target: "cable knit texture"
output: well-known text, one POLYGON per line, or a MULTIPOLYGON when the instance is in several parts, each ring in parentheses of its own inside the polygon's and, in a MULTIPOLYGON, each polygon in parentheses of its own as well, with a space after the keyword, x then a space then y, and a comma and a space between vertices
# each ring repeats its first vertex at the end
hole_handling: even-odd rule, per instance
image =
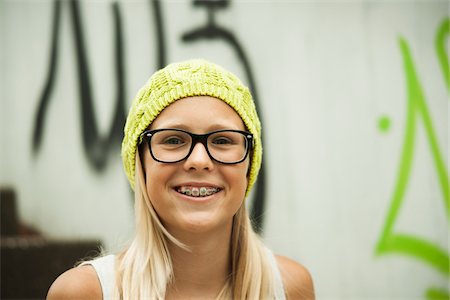
POLYGON ((137 147, 140 142, 140 136, 156 118, 164 108, 179 99, 194 96, 209 96, 217 98, 227 103, 239 114, 247 128, 254 136, 253 154, 251 158, 251 169, 249 175, 249 181, 246 196, 256 180, 261 164, 262 156, 261 133, 261 126, 250 91, 235 75, 217 65, 202 59, 195 59, 171 64, 153 74, 146 84, 140 89, 133 101, 126 121, 122 146, 122 158, 125 171, 131 186, 134 190, 135 168, 135 158, 137 147))

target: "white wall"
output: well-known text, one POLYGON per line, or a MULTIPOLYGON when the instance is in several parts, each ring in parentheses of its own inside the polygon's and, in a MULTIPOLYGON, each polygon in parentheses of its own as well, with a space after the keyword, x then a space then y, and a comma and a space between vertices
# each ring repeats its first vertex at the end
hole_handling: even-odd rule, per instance
MULTIPOLYGON (((416 257, 402 252, 376 256, 376 251, 396 189, 405 137, 409 95, 399 37, 403 37, 409 46, 442 161, 443 171, 438 175, 435 160, 437 151, 430 148, 429 134, 419 113, 415 115, 416 129, 409 175, 391 233, 404 233, 425 240, 444 251, 448 263, 448 244, 449 214, 445 207, 450 201, 442 192, 449 169, 449 94, 435 49, 437 30, 448 15, 449 1, 232 1, 230 7, 216 13, 217 23, 233 32, 248 56, 254 73, 264 122, 268 201, 264 235, 268 245, 277 252, 301 261, 312 271, 319 299, 424 299, 426 291, 433 286, 448 291, 449 274, 416 257), (390 119, 390 129, 383 133, 377 125, 382 116, 390 119)), ((18 193, 21 219, 53 238, 101 238, 110 250, 116 249, 129 238, 133 229, 132 198, 123 172, 118 148, 112 152, 107 170, 102 173, 94 172, 85 157, 82 147, 74 40, 69 14, 69 2, 63 1, 57 73, 45 124, 42 146, 37 156, 32 156, 31 145, 35 114, 48 72, 52 19, 52 1, 4 1, 0 1, 0 184, 14 186, 18 193)), ((81 1, 81 11, 98 123, 102 134, 109 129, 115 98, 113 27, 110 1, 81 1)), ((200 42, 188 45, 180 40, 183 33, 206 23, 206 11, 202 8, 194 8, 191 1, 164 1, 162 5, 168 62, 194 57, 204 57, 223 65, 246 80, 244 71, 231 48, 222 41, 200 42)), ((129 105, 136 91, 156 69, 156 43, 152 11, 149 1, 120 1, 120 8, 123 19, 127 101, 129 105)))

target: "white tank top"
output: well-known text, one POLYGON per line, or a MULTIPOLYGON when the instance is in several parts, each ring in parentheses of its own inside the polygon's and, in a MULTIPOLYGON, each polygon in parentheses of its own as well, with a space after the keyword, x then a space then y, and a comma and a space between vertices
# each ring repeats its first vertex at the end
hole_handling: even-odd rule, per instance
MULTIPOLYGON (((100 282, 102 290, 103 298, 105 300, 113 300, 113 290, 115 283, 115 255, 108 255, 106 256, 100 257, 91 261, 84 262, 80 265, 92 265, 96 272, 100 282)), ((273 270, 273 273, 275 277, 275 284, 274 288, 276 300, 286 300, 284 288, 279 268, 274 255, 268 248, 267 250, 267 255, 269 263, 273 270)))

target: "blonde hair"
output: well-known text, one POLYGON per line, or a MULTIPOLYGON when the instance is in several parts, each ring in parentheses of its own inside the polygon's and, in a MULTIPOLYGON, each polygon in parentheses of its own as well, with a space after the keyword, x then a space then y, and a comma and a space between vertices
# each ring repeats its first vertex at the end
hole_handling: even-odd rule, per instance
MULTIPOLYGON (((130 245, 116 257, 116 287, 114 293, 114 299, 164 299, 166 288, 173 280, 173 269, 172 262, 167 243, 171 242, 189 251, 187 247, 177 240, 165 229, 151 203, 146 190, 144 174, 138 150, 136 151, 135 186, 135 200, 136 234, 130 245)), ((216 299, 274 299, 274 277, 267 256, 266 249, 252 228, 249 216, 244 203, 233 217, 233 226, 231 240, 231 272, 227 282, 218 295, 216 299)))

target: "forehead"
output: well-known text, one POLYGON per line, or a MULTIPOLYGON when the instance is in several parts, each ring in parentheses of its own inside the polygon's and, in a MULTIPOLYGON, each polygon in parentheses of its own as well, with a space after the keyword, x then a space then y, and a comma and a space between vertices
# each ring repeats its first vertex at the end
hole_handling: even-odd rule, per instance
POLYGON ((197 133, 206 132, 213 130, 226 129, 246 130, 244 124, 238 113, 230 106, 220 99, 208 96, 195 96, 181 99, 176 101, 164 109, 152 123, 149 129, 170 128, 177 128, 190 130, 197 133))

